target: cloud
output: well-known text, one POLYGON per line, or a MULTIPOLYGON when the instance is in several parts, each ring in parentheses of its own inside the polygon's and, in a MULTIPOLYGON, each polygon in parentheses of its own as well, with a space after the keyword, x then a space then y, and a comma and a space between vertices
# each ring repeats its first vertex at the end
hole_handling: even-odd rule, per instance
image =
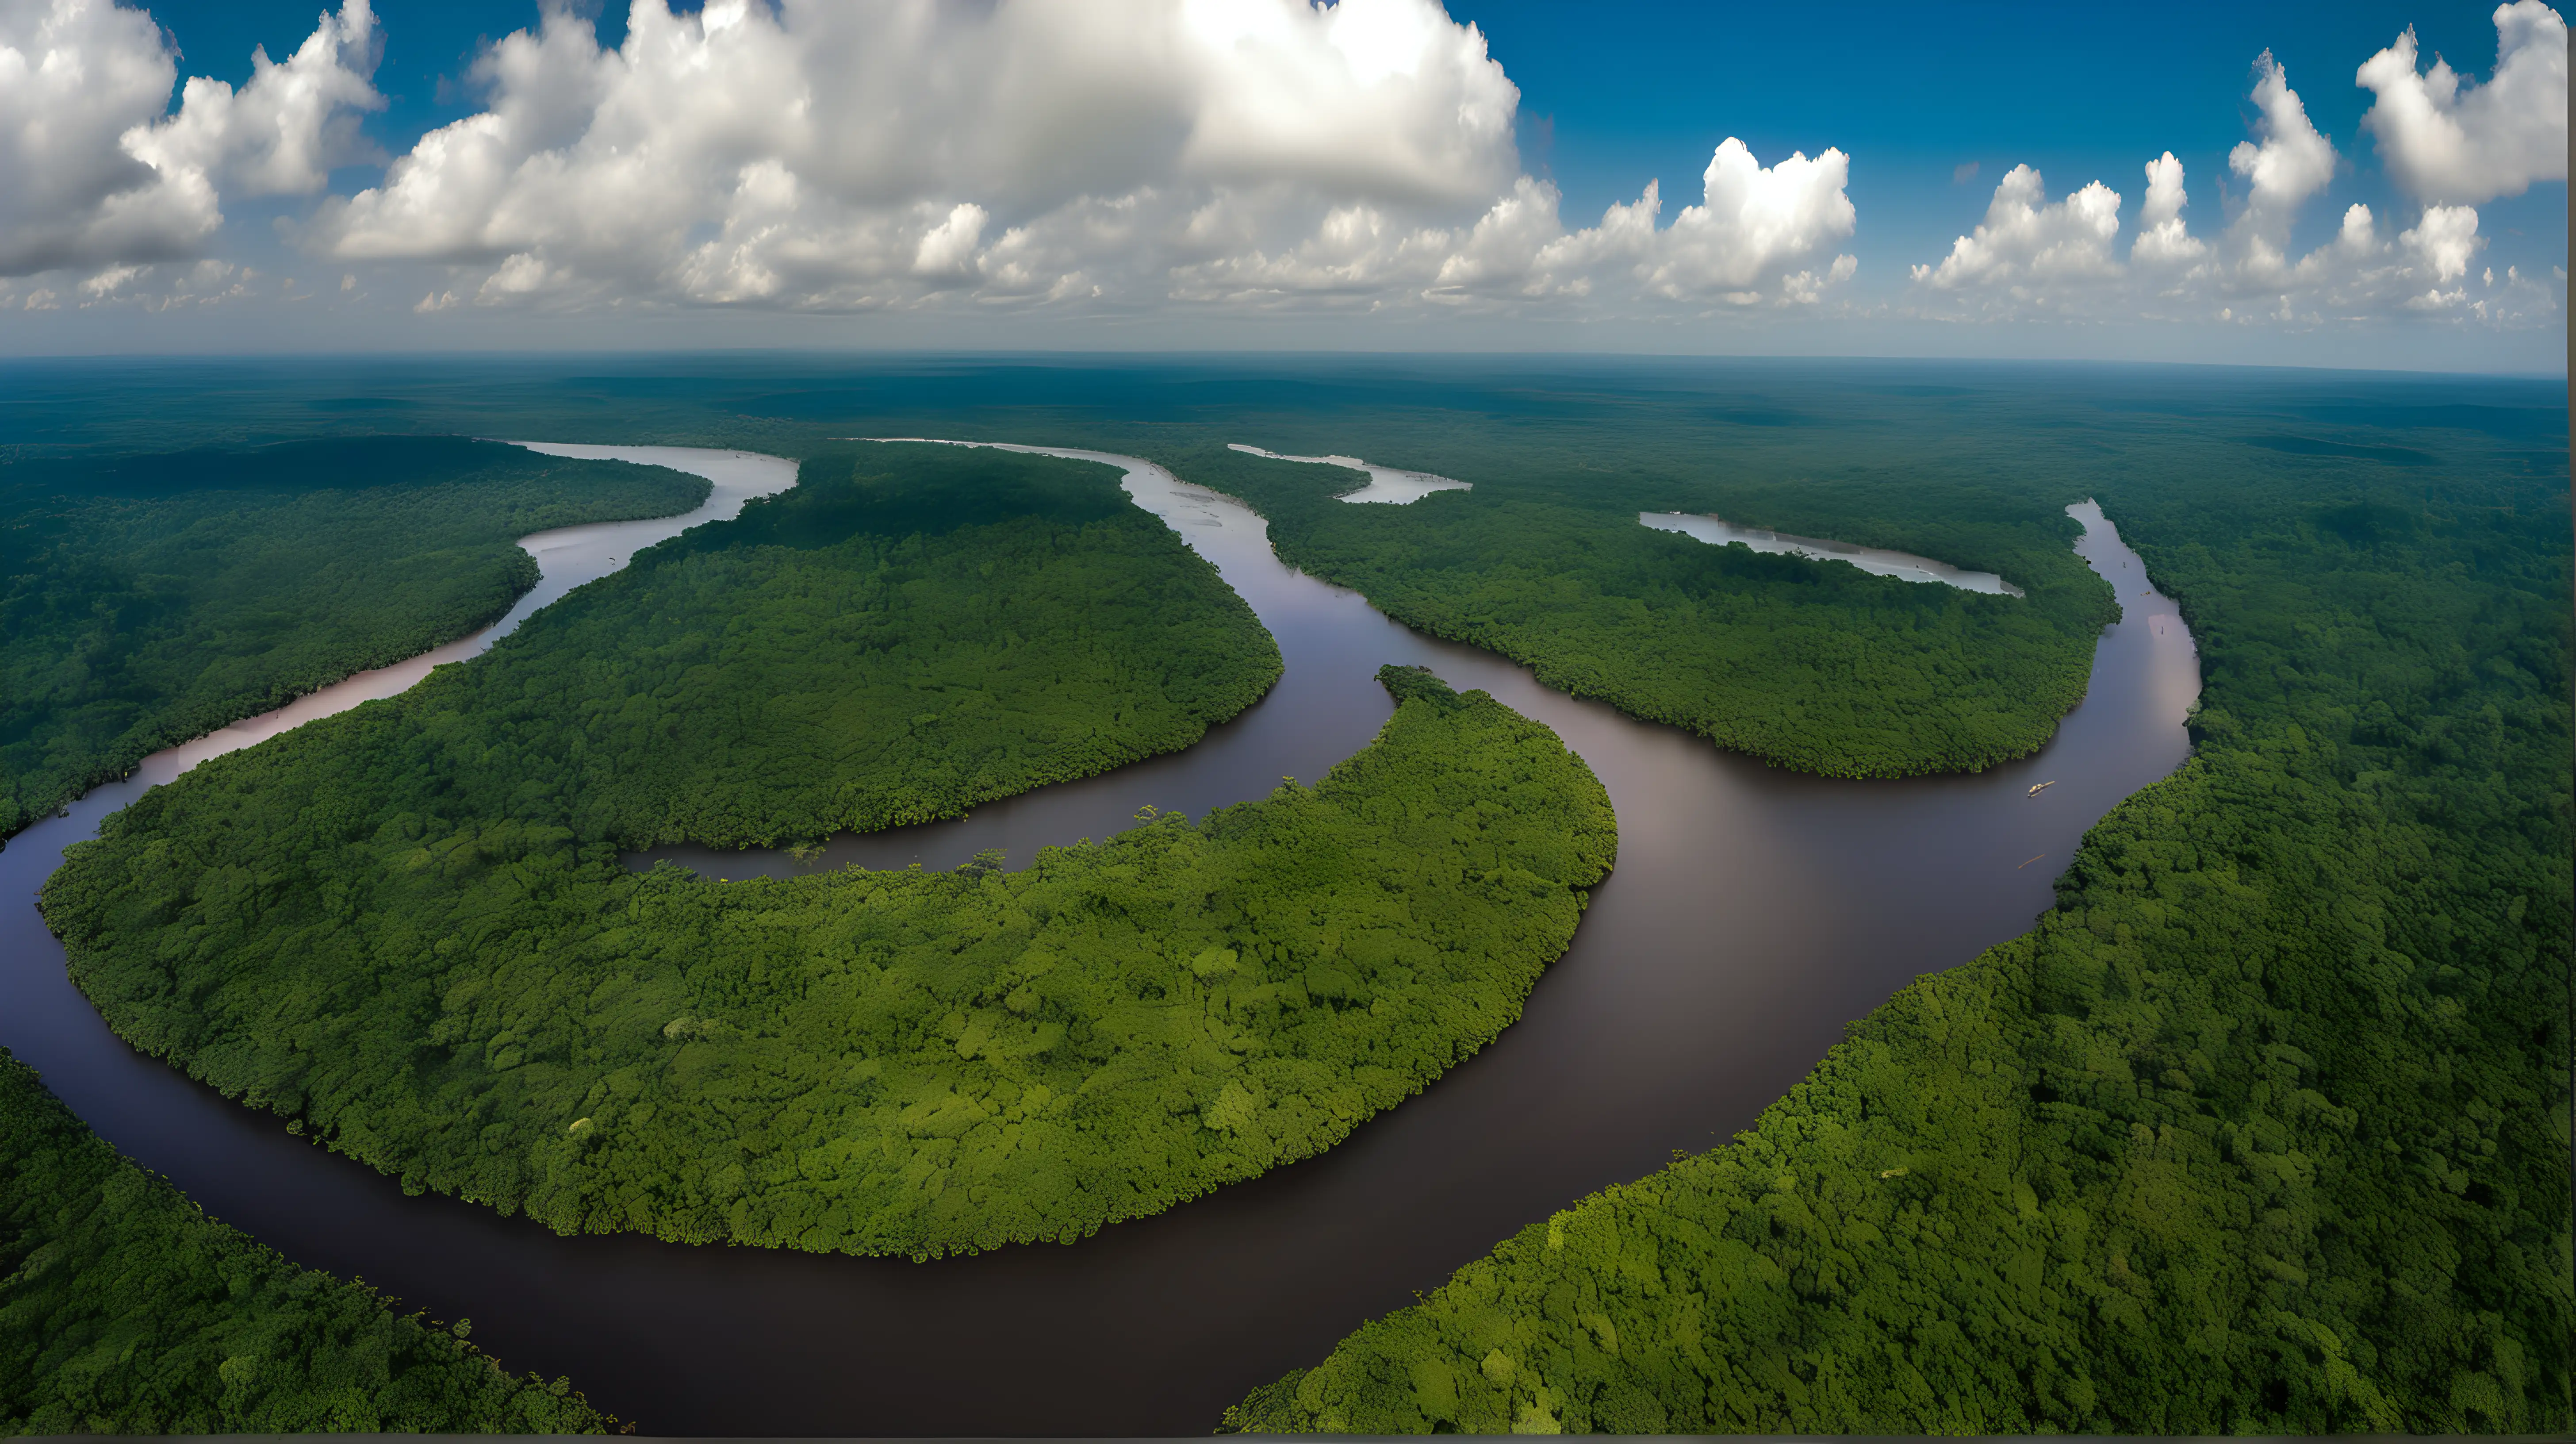
POLYGON ((221 80, 195 76, 185 83, 179 113, 124 141, 137 157, 164 174, 183 170, 219 176, 228 190, 249 195, 311 194, 322 190, 335 166, 385 158, 358 134, 358 114, 385 106, 370 81, 383 47, 368 0, 347 0, 338 14, 322 14, 315 30, 285 63, 272 62, 263 48, 253 50, 253 78, 238 92, 221 80))
POLYGON ((1848 158, 1839 149, 1828 149, 1813 160, 1798 152, 1769 169, 1760 166, 1744 143, 1730 136, 1718 146, 1703 176, 1704 202, 1680 212, 1643 276, 1648 292, 1674 300, 1719 295, 1735 301, 1758 295, 1773 276, 1854 234, 1857 213, 1847 194, 1848 158))
MULTIPOLYGON (((2349 204, 2333 237, 2302 255, 2292 255, 2293 226, 2305 206, 2329 189, 2342 163, 2331 143, 2316 129, 2283 67, 2266 50, 2254 65, 2255 134, 2228 153, 2228 171, 2244 185, 2232 219, 2210 239, 2191 234, 2184 165, 2170 150, 2144 164, 2147 188, 2123 267, 2114 257, 2120 197, 2097 182, 2049 204, 2036 171, 2018 166, 1999 184, 1985 219, 1938 263, 1912 266, 1916 314, 2008 318, 2041 315, 2098 318, 2137 316, 2310 326, 2412 315, 2494 325, 2555 324, 2563 290, 2509 268, 2502 284, 2476 263, 2486 244, 2473 206, 2436 200, 2422 206, 2413 223, 2389 237, 2366 204, 2349 204)), ((2546 82, 2546 67, 2526 59, 2556 31, 2559 92, 2564 95, 2564 31, 2555 14, 2528 1, 2496 12, 2508 40, 2496 81, 2457 103, 2462 135, 2496 137, 2510 128, 2472 103, 2507 88, 2521 105, 2546 82)), ((2456 89, 2438 66, 2431 79, 2416 75, 2411 36, 2361 68, 2365 86, 2384 61, 2449 101, 2456 89)), ((2485 142, 2489 195, 2498 169, 2491 158, 2513 147, 2485 142)), ((2563 105, 2557 118, 2563 150, 2563 105)))
POLYGON ((488 109, 425 137, 384 179, 320 219, 318 242, 337 257, 497 266, 526 255, 560 279, 553 291, 705 301, 871 306, 977 285, 988 260, 1006 272, 1004 290, 1046 293, 1080 262, 1103 261, 1137 279, 1192 248, 1192 216, 1214 202, 1275 245, 1340 208, 1429 209, 1487 202, 1513 175, 1516 92, 1473 27, 1453 24, 1431 0, 1352 0, 1323 11, 1289 0, 1106 0, 1078 7, 1013 0, 982 8, 915 2, 867 7, 789 0, 777 7, 719 0, 688 16, 641 0, 619 50, 601 50, 590 24, 560 9, 497 44, 475 67, 488 109))
POLYGON ((240 90, 204 77, 188 80, 178 113, 168 113, 177 60, 149 15, 101 0, 0 0, 0 275, 25 275, 60 269, 95 271, 194 257, 221 226, 220 189, 252 194, 312 193, 322 188, 331 165, 366 156, 352 113, 383 104, 370 82, 379 44, 368 0, 346 0, 283 65, 256 54, 252 79, 240 90))
POLYGON ((2096 180, 2054 204, 2046 202, 2041 174, 2027 165, 2016 165, 1997 185, 1984 220, 1970 234, 1956 238, 1950 253, 1937 264, 1911 267, 1914 281, 1940 291, 2000 288, 2021 301, 2037 299, 2071 284, 2120 275, 2111 247, 2119 227, 2120 196, 2096 180))
POLYGON ((2250 95, 2259 110, 2258 138, 2235 145, 2228 157, 2229 168, 2249 182, 2248 214, 2261 216, 2261 225, 2284 224, 2303 202, 2324 189, 2334 176, 2338 155, 2309 119, 2303 102, 2289 84, 2287 72, 2267 49, 2255 60, 2256 82, 2250 95))
POLYGON ((2562 17, 2539 0, 2518 0, 2493 12, 2498 34, 2498 61, 2487 84, 2467 82, 2438 57, 2429 73, 2420 72, 2416 36, 2411 28, 2359 67, 2355 82, 2377 96, 2361 124, 2371 132, 2388 173, 2411 195, 2426 204, 2472 204, 2523 193, 2533 181, 2567 179, 2568 34, 2562 17))
POLYGON ((1661 186, 1650 181, 1638 200, 1607 207, 1598 225, 1569 231, 1562 224, 1557 187, 1523 175, 1473 223, 1462 227, 1410 226, 1384 208, 1358 204, 1335 208, 1314 230, 1283 250, 1232 248, 1260 232, 1223 201, 1192 217, 1192 230, 1211 239, 1220 254, 1175 268, 1172 294, 1185 300, 1244 302, 1339 296, 1380 306, 1399 296, 1453 306, 1590 301, 1598 307, 1633 306, 1668 315, 1674 302, 1733 308, 1770 304, 1811 304, 1852 275, 1858 263, 1833 251, 1857 226, 1847 191, 1848 158, 1832 148, 1812 160, 1799 152, 1766 169, 1737 138, 1719 144, 1703 176, 1703 198, 1661 227, 1661 186))
POLYGON ((2287 72, 2267 49, 2255 61, 2256 81, 2250 96, 2258 108, 2257 139, 2241 142, 2228 153, 2228 168, 2249 184, 2243 207, 2220 241, 2221 261, 2212 273, 2224 283, 2242 290, 2276 288, 2290 279, 2287 251, 2296 215, 2308 200, 2324 191, 2334 177, 2340 157, 2307 116, 2303 101, 2289 84, 2287 72))
POLYGON ((1816 294, 1839 277, 1831 248, 1855 229, 1842 151, 1761 166, 1739 140, 1719 145, 1703 178, 1703 199, 1658 228, 1658 188, 1584 231, 1562 226, 1555 187, 1520 173, 1513 131, 1519 96, 1474 26, 1453 22, 1433 0, 1100 0, 1080 6, 1025 0, 984 5, 713 1, 693 15, 641 0, 619 49, 601 50, 591 24, 560 8, 495 45, 474 68, 487 108, 421 139, 375 186, 321 211, 306 241, 337 260, 429 262, 482 303, 557 306, 652 303, 856 310, 957 300, 1020 306, 1531 304, 1593 298, 1737 302, 1816 294))
POLYGON ((2189 235, 2181 214, 2187 203, 2183 166, 2169 150, 2143 167, 2149 183, 2131 253, 2134 264, 2152 271, 2168 271, 2193 264, 2205 256, 2209 247, 2202 241, 2189 235))

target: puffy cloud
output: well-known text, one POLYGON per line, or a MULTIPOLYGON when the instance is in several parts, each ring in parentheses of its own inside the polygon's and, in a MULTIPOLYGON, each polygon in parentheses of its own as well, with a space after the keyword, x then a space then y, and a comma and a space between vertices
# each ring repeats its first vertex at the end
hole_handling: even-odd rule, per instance
POLYGON ((2251 184, 2247 211, 2286 220, 2303 202, 2324 189, 2334 175, 2338 154, 2308 118, 2303 102, 2289 84, 2287 72, 2266 49, 2255 62, 2257 80, 2251 94, 2260 114, 2257 139, 2238 143, 2228 155, 2229 167, 2251 184))
POLYGON ((1814 295, 1851 272, 1831 252, 1856 226, 1840 150, 1763 167, 1736 139, 1716 148, 1700 201, 1658 229, 1658 189, 1582 231, 1563 227, 1554 187, 1519 173, 1512 131, 1519 96, 1474 27, 1453 22, 1433 0, 1102 0, 1082 6, 1022 0, 972 7, 918 0, 863 7, 812 0, 714 0, 694 15, 639 0, 622 47, 603 51, 590 24, 561 9, 491 48, 474 70, 488 108, 425 137, 374 186, 318 215, 308 242, 345 261, 425 261, 454 269, 452 290, 488 304, 632 301, 859 309, 953 295, 1004 303, 1377 305, 1399 300, 1498 306, 1588 296, 1745 302, 1814 295))
MULTIPOLYGON (((1848 156, 1836 148, 1764 165, 1734 137, 1714 149, 1698 199, 1665 222, 1659 185, 1570 230, 1554 186, 1521 173, 1513 133, 1519 95, 1474 26, 1454 22, 1435 0, 1099 0, 997 0, 971 7, 930 0, 713 0, 692 14, 640 0, 616 49, 563 3, 487 49, 471 70, 483 109, 425 136, 355 195, 325 199, 289 236, 319 259, 391 267, 423 309, 664 304, 862 309, 954 299, 989 305, 1381 307, 1729 307, 1815 304, 1854 273, 1848 156)), ((75 267, 116 281, 99 295, 131 301, 211 246, 230 197, 321 191, 335 166, 370 157, 356 121, 383 101, 370 82, 382 44, 368 0, 349 0, 281 63, 259 53, 246 85, 191 78, 172 104, 178 57, 146 13, 104 0, 0 0, 0 276, 75 267)))
POLYGON ((227 190, 254 195, 309 194, 322 190, 333 167, 384 157, 358 134, 358 113, 384 106, 370 79, 381 56, 382 40, 367 0, 346 0, 340 13, 321 15, 315 30, 285 63, 273 62, 263 48, 254 50, 252 79, 238 92, 221 80, 195 76, 184 84, 180 112, 125 142, 137 157, 164 174, 182 170, 220 176, 227 190))
POLYGON ((2437 284, 2456 280, 2466 274, 2471 260, 2481 244, 2477 237, 2478 217, 2474 208, 2435 206, 2427 208, 2414 229, 2401 233, 2399 243, 2404 250, 2414 256, 2437 284))
POLYGON ((324 217, 317 235, 336 256, 496 266, 527 255, 572 294, 585 285, 699 301, 868 306, 996 280, 1006 292, 1047 294, 1084 260, 1140 277, 1207 244, 1227 224, 1278 247, 1334 238, 1292 234, 1301 223, 1354 227, 1357 210, 1447 208, 1489 200, 1513 175, 1516 92, 1474 28, 1455 24, 1430 0, 1352 0, 1322 11, 1291 0, 1107 0, 1079 7, 1025 0, 974 8, 917 0, 868 7, 790 0, 778 7, 719 0, 688 16, 639 0, 622 47, 602 51, 589 24, 560 9, 495 45, 475 69, 489 108, 424 138, 384 179, 324 217))
POLYGON ((2518 0, 2494 11, 2499 56, 2491 78, 2483 86, 2466 81, 2438 56, 2429 74, 2419 71, 2418 43, 2411 28, 2359 67, 2355 83, 2375 93, 2376 100, 2363 119, 2391 176, 2414 197, 2429 204, 2474 203, 2524 192, 2533 181, 2567 179, 2568 34, 2563 18, 2539 0, 2518 0))
POLYGON ((2256 82, 2250 95, 2258 108, 2257 139, 2238 143, 2228 155, 2229 168, 2250 184, 2244 206, 2222 240, 2223 264, 2216 273, 2230 283, 2258 289, 2280 286, 2288 277, 2287 250, 2294 218, 2306 201, 2323 191, 2333 178, 2340 157, 2308 118, 2303 102, 2289 84, 2287 72, 2266 49, 2255 62, 2256 82))
POLYGON ((1855 272, 1856 260, 1833 253, 1856 229, 1856 212, 1847 192, 1848 156, 1830 147, 1812 160, 1800 152, 1765 168, 1739 138, 1729 137, 1716 148, 1703 174, 1702 198, 1660 229, 1661 185, 1650 181, 1638 200, 1607 207, 1598 225, 1569 232, 1561 227, 1556 188, 1524 177, 1453 247, 1440 237, 1432 244, 1443 253, 1436 294, 1515 294, 1525 296, 1593 296, 1620 289, 1646 299, 1744 306, 1766 303, 1810 304, 1855 272))
POLYGON ((346 0, 283 65, 256 53, 252 80, 238 91, 218 80, 190 79, 177 114, 168 113, 177 60, 149 15, 102 0, 0 0, 0 276, 69 268, 95 271, 186 257, 197 252, 222 223, 219 192, 309 193, 322 188, 329 166, 366 155, 351 112, 382 104, 370 82, 379 43, 368 0, 346 0))
MULTIPOLYGON (((2254 64, 2255 136, 2231 150, 2227 167, 2246 184, 2235 217, 2210 240, 2189 232, 2184 165, 2169 151, 2144 164, 2147 187, 2125 269, 2112 259, 2120 198, 2097 182, 2055 204, 2046 203, 2038 173, 2018 166, 1998 187, 1985 219, 1938 264, 1913 266, 1920 310, 1935 314, 2211 317, 2230 322, 2311 325, 2412 313, 2499 325, 2544 324, 2559 315, 2558 291, 2508 266, 2504 283, 2470 274, 2486 245, 2475 209, 2465 204, 2427 204, 2412 225, 2387 238, 2367 205, 2349 205, 2335 236, 2301 256, 2290 255, 2293 225, 2302 208, 2330 186, 2341 161, 2315 127, 2285 71, 2267 50, 2254 64)), ((2538 33, 2546 26, 2510 5, 2497 16, 2538 33)), ((2532 94, 2538 68, 2526 65, 2514 83, 2532 94)), ((2413 76, 2411 38, 2399 64, 2413 76)))
POLYGON ((1718 294, 1734 300, 1759 299, 1760 288, 1787 266, 1813 258, 1821 250, 1850 237, 1856 226, 1856 211, 1847 194, 1848 158, 1839 149, 1828 149, 1813 160, 1798 152, 1769 169, 1760 166, 1744 143, 1730 136, 1716 149, 1703 177, 1704 201, 1677 214, 1644 278, 1649 292, 1676 300, 1718 294))
POLYGON ((2197 262, 2207 254, 2207 244, 2189 235, 2181 213, 2187 202, 2183 166, 2169 150, 2143 167, 2149 183, 2131 253, 2134 263, 2154 270, 2169 270, 2197 262))
POLYGON ((164 176, 131 152, 121 140, 165 112, 175 76, 174 62, 149 16, 98 0, 0 0, 0 274, 19 275, 87 262, 93 265, 179 254, 210 233, 221 218, 205 176, 164 176))
POLYGON ((1937 264, 1912 267, 1914 280, 1940 291, 2000 288, 2026 301, 2075 283, 2120 275, 2111 247, 2118 231, 2121 196, 2096 180, 2054 204, 2046 201, 2041 174, 2027 165, 2017 165, 1998 182, 1985 218, 1970 234, 1956 238, 1950 254, 1937 264))

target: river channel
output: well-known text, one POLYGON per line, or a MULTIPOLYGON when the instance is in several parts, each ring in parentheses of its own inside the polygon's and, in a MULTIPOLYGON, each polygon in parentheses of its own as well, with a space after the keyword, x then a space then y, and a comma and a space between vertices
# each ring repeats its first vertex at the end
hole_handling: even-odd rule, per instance
MULTIPOLYGON (((990 805, 959 821, 832 841, 821 859, 672 848, 659 852, 723 878, 840 865, 948 867, 995 846, 1023 866, 1039 847, 1115 832, 1145 803, 1192 812, 1264 795, 1286 774, 1310 782, 1370 739, 1391 708, 1373 673, 1386 662, 1426 665, 1458 688, 1480 688, 1555 729, 1598 773, 1618 810, 1619 857, 1573 940, 1499 1041, 1324 1155, 1073 1245, 1038 1245, 925 1264, 611 1237, 567 1238, 450 1198, 404 1196, 393 1179, 326 1152, 122 1045, 72 986, 31 899, 64 847, 148 786, 227 746, 179 748, 22 834, 0 856, 0 1038, 101 1134, 222 1218, 303 1263, 360 1278, 441 1319, 473 1317, 476 1340, 513 1369, 570 1375, 599 1406, 666 1434, 1204 1434, 1248 1388, 1318 1359, 1364 1319, 1398 1308, 1529 1221, 1747 1127, 1868 1010, 1917 975, 1954 966, 2029 928, 2087 826, 2186 757, 2185 714, 2200 689, 2196 654, 2177 611, 2089 502, 2077 551, 2118 589, 2123 617, 2100 637, 2089 693, 2040 755, 1974 775, 1854 783, 1784 772, 1551 690, 1496 655, 1425 638, 1275 560, 1257 514, 1130 458, 1062 451, 1123 466, 1129 493, 1217 566, 1279 640, 1287 671, 1269 696, 1186 752, 990 805)), ((556 453, 663 461, 717 480, 710 506, 683 518, 529 538, 547 579, 498 629, 649 543, 789 483, 787 463, 726 452, 550 446, 556 453)), ((241 727, 236 745, 410 682, 376 675, 241 727)))

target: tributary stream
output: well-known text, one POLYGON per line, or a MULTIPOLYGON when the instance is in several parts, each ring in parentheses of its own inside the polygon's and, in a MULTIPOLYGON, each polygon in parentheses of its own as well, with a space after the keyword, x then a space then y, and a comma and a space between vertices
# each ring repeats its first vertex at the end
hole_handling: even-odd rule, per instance
MULTIPOLYGON (((1137 460, 1067 451, 1125 466, 1129 492, 1214 563, 1278 638, 1287 672, 1269 696, 1186 752, 989 805, 960 821, 834 841, 820 860, 675 848, 662 852, 721 878, 843 864, 951 866, 990 846, 1024 866, 1038 847, 1116 832, 1146 803, 1192 813, 1265 795, 1287 774, 1309 782, 1368 741, 1392 707, 1373 675, 1383 662, 1420 664, 1547 723, 1597 771, 1618 810, 1618 866, 1517 1023, 1490 1047, 1322 1156, 1084 1240, 929 1263, 664 1243, 642 1236, 559 1238, 535 1224, 442 1196, 405 1197, 394 1180, 322 1149, 124 1046, 70 984, 32 898, 70 840, 93 835, 99 818, 200 759, 418 680, 420 664, 360 678, 171 753, 18 836, 0 856, 0 1037, 103 1136, 222 1218, 301 1263, 357 1277, 440 1319, 471 1316, 475 1340, 514 1370, 570 1375, 598 1404, 657 1434, 1204 1434, 1247 1389, 1319 1359, 1363 1320, 1401 1307, 1530 1221, 1745 1128, 1860 1017, 1917 975, 1958 965, 2029 928, 2084 831, 2121 799, 2180 765, 2199 668, 2182 619, 2095 507, 2079 505, 2082 556, 2117 587, 2124 618, 2100 638, 2088 696, 2038 756, 1973 775, 1856 783, 1788 773, 1546 688, 1499 656, 1422 637, 1275 560, 1259 516, 1137 460)), ((773 459, 665 448, 546 448, 675 464, 719 481, 709 505, 686 517, 530 537, 546 578, 500 628, 657 540, 785 485, 793 470, 773 459)), ((489 633, 433 655, 479 652, 489 633)))

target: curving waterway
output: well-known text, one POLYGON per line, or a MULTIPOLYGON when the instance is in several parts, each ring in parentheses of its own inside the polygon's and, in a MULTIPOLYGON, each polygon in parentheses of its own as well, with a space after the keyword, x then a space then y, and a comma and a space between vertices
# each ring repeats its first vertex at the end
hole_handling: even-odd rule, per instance
MULTIPOLYGON (((1246 1389, 1318 1359, 1364 1319, 1398 1308, 1531 1220, 1746 1127, 1862 1015, 1918 974, 1953 966, 2027 929, 2084 830, 2124 796, 2179 766, 2199 670, 2188 631, 2096 507, 2081 504, 2079 554, 2117 587, 2124 616, 2100 638, 2089 694, 2038 756, 1975 775, 1858 783, 1787 773, 1545 688, 1495 655, 1422 637, 1275 560, 1257 514, 1133 458, 1051 450, 1123 466, 1128 492, 1218 567, 1279 640, 1287 671, 1269 696, 1186 752, 990 805, 959 821, 835 841, 817 865, 950 866, 992 846, 1024 865, 1039 846, 1117 831, 1144 802, 1192 812, 1267 794, 1283 773, 1310 781, 1370 739, 1391 708, 1373 673, 1383 662, 1418 663, 1549 724, 1593 766, 1617 807, 1621 853, 1565 956, 1539 981, 1522 1020, 1476 1057, 1322 1156, 1070 1246, 1038 1245, 928 1264, 607 1237, 570 1239, 450 1198, 404 1196, 394 1181, 320 1149, 122 1045, 71 986, 31 898, 66 843, 183 763, 172 753, 23 834, 0 855, 0 1037, 104 1136, 221 1217, 301 1262, 365 1280, 438 1318, 473 1317, 476 1340, 513 1368, 572 1376, 596 1402, 657 1434, 1203 1434, 1246 1389)), ((560 448, 784 483, 780 462, 728 454, 637 448, 560 448)), ((547 596, 632 554, 640 529, 569 554, 539 550, 547 596)), ((781 853, 661 852, 725 877, 804 867, 781 853)))
POLYGON ((1284 455, 1241 443, 1231 443, 1228 449, 1267 459, 1301 463, 1333 465, 1361 472, 1369 478, 1366 484, 1355 490, 1339 494, 1335 500, 1348 503, 1407 505, 1437 491, 1472 490, 1470 483, 1422 472, 1371 464, 1359 458, 1340 455, 1318 456, 1284 455))

